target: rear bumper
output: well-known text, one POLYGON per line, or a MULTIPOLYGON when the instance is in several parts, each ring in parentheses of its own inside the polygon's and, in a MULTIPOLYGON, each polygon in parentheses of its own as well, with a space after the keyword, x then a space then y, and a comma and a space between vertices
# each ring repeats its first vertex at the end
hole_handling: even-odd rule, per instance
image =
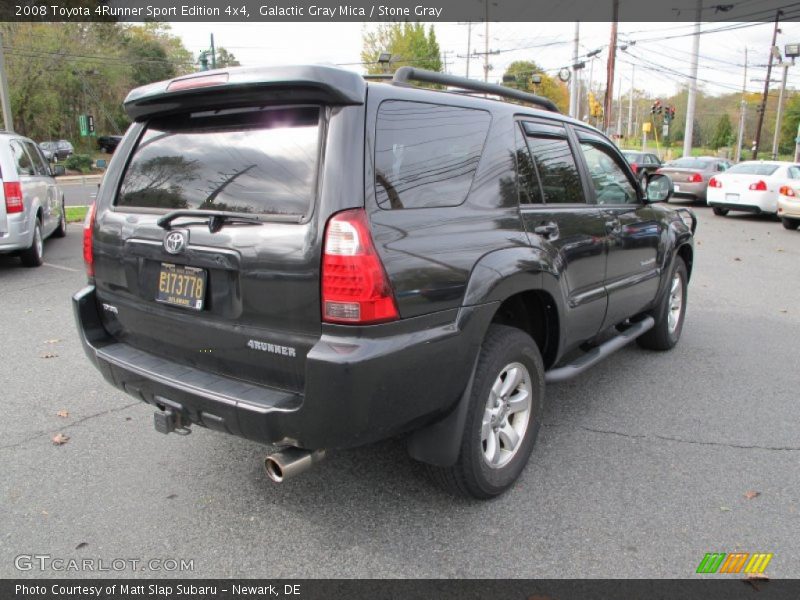
POLYGON ((800 201, 796 200, 791 200, 781 197, 778 202, 778 216, 786 218, 800 219, 800 201))
POLYGON ((447 413, 455 405, 466 384, 486 328, 494 312, 494 304, 464 308, 439 315, 434 326, 430 318, 407 319, 396 323, 362 329, 357 336, 347 326, 328 328, 307 356, 304 394, 297 394, 246 382, 194 368, 150 354, 114 339, 104 328, 99 315, 93 286, 88 286, 73 296, 73 307, 84 350, 108 382, 136 398, 160 408, 169 407, 181 414, 182 420, 261 442, 288 444, 310 449, 354 447, 390 437, 423 425, 447 413))
POLYGON ((728 193, 723 189, 709 188, 707 195, 707 204, 713 207, 724 208, 730 210, 748 212, 757 214, 764 213, 775 214, 777 211, 777 202, 778 196, 775 192, 767 191, 754 191, 746 190, 739 193, 728 193))
POLYGON ((33 235, 33 230, 28 223, 28 212, 6 215, 5 227, 0 227, 0 253, 12 252, 25 249, 31 246, 33 235))
POLYGON ((706 196, 708 184, 707 182, 694 183, 684 182, 675 182, 674 185, 675 190, 672 197, 679 198, 689 198, 701 200, 706 200, 706 196))

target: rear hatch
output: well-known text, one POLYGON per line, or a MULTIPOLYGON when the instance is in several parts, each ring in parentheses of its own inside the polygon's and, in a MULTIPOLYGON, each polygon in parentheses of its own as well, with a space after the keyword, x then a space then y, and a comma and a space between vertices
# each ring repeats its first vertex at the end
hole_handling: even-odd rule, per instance
POLYGON ((117 340, 173 361, 230 377, 291 391, 301 391, 304 385, 305 356, 321 335, 320 298, 321 235, 330 206, 320 211, 319 202, 327 133, 335 108, 319 102, 274 106, 253 104, 250 89, 245 103, 230 107, 231 94, 209 96, 209 103, 193 95, 188 112, 171 112, 149 118, 141 113, 112 160, 109 171, 120 170, 118 177, 107 177, 100 195, 93 242, 95 281, 104 325, 117 340), (214 109, 213 98, 225 98, 224 107, 214 109))

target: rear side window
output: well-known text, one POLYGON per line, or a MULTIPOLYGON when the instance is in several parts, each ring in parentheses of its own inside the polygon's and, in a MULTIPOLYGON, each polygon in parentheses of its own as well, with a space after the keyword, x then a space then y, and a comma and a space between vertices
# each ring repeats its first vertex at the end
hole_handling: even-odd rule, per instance
POLYGON ((567 139, 565 130, 559 126, 557 133, 552 134, 542 128, 531 126, 526 123, 525 128, 529 134, 526 138, 538 172, 541 189, 545 203, 567 204, 574 203, 586 203, 577 167, 567 139))
POLYGON ((150 121, 132 155, 122 180, 116 205, 160 210, 197 209, 259 214, 308 215, 315 195, 320 133, 320 110, 317 106, 284 109, 237 109, 199 113, 150 121))
POLYGON ((17 173, 21 176, 34 176, 34 167, 31 159, 24 149, 21 143, 17 140, 13 140, 9 143, 17 170, 17 173))
POLYGON ((392 209, 456 206, 464 201, 471 186, 480 158, 491 120, 489 113, 481 110, 406 101, 385 101, 380 106, 377 119, 375 161, 375 184, 377 203, 381 208, 392 209))

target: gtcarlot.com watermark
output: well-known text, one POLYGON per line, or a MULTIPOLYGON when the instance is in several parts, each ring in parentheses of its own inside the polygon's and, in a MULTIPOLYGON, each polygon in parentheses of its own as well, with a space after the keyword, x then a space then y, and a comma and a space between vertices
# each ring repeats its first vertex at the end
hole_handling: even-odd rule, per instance
POLYGON ((22 571, 51 572, 112 572, 138 571, 165 572, 194 572, 194 559, 170 558, 124 558, 60 557, 47 554, 20 554, 14 558, 14 565, 17 570, 22 571))

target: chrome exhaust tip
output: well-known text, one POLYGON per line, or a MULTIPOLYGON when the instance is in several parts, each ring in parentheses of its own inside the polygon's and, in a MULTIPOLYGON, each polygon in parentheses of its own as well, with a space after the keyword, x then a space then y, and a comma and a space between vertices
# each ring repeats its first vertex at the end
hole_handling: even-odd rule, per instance
POLYGON ((264 466, 266 474, 273 482, 280 483, 287 479, 295 476, 307 470, 314 464, 324 458, 326 454, 326 450, 317 450, 311 451, 294 447, 290 447, 269 455, 264 459, 264 466))

